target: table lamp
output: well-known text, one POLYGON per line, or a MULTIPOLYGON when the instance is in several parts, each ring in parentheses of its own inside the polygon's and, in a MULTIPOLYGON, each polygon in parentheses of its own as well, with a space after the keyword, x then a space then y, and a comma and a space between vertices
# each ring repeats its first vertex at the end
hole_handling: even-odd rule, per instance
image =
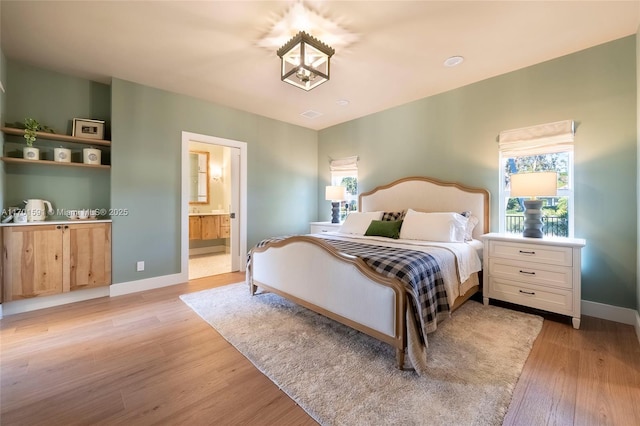
POLYGON ((533 173, 526 173, 512 174, 510 177, 510 197, 532 197, 524 202, 525 209, 524 216, 524 224, 523 237, 542 238, 543 234, 542 230, 543 226, 541 209, 542 205, 542 200, 535 198, 541 196, 557 196, 557 172, 535 172, 533 173))
POLYGON ((326 186, 325 195, 325 199, 332 202, 332 223, 339 223, 339 212, 340 202, 346 199, 346 188, 342 186, 326 186))

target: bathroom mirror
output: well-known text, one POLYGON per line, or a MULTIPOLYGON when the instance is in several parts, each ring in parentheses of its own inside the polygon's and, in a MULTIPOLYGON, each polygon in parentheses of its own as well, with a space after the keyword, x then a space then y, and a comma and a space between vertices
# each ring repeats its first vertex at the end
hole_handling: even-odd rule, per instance
POLYGON ((204 151, 190 151, 189 154, 190 178, 189 199, 189 204, 209 204, 209 153, 204 151))

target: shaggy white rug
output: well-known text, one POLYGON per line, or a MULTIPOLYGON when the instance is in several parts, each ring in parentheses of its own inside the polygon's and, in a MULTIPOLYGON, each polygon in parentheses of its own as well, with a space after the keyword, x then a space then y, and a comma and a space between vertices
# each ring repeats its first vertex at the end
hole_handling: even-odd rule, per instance
POLYGON ((540 317, 471 301, 467 302, 448 319, 440 324, 437 331, 429 335, 428 359, 429 373, 419 378, 413 371, 400 371, 395 368, 395 352, 390 346, 290 302, 276 295, 265 293, 250 297, 247 284, 240 283, 180 296, 182 300, 214 328, 315 419, 323 425, 374 425, 378 424, 429 425, 500 425, 506 413, 516 383, 543 321, 540 317))

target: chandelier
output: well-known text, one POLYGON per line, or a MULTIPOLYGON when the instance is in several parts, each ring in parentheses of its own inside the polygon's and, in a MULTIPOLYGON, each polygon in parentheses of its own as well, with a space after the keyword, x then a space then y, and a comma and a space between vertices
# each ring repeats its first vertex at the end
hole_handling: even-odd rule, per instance
POLYGON ((301 31, 277 51, 277 55, 281 58, 281 80, 307 91, 312 89, 329 80, 330 76, 330 57, 335 53, 334 49, 303 31, 301 31))

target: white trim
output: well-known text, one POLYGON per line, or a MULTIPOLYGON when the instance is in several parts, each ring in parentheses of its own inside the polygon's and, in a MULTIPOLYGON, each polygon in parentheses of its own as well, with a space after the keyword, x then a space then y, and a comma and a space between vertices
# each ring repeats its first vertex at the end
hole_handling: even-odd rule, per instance
POLYGON ((0 319, 4 318, 3 317, 3 311, 2 304, 0 304, 0 319))
MULTIPOLYGON (((640 313, 636 312, 635 317, 635 329, 638 340, 640 343, 640 313)), ((1 308, 1 304, 0 306, 1 308)), ((1 315, 1 311, 0 313, 1 315)))
MULTIPOLYGON (((188 276, 188 257, 189 253, 188 230, 188 219, 189 167, 188 154, 190 141, 206 143, 236 148, 240 149, 240 205, 238 214, 239 224, 239 253, 242 258, 247 252, 247 150, 247 143, 243 142, 206 135, 183 131, 182 134, 182 157, 181 212, 181 271, 188 276)), ((240 271, 244 272, 246 268, 245 262, 240 261, 240 271)))
POLYGON ((109 286, 104 286, 95 288, 80 290, 42 297, 36 297, 8 302, 4 302, 2 306, 4 315, 10 315, 63 305, 71 303, 109 296, 109 286))
MULTIPOLYGON (((0 91, 1 89, 2 93, 5 93, 5 89, 3 85, 2 81, 0 81, 0 91)), ((1 319, 1 315, 0 317, 1 319)))
MULTIPOLYGON (((582 300, 581 305, 582 311, 582 315, 590 316, 611 321, 632 325, 637 322, 638 313, 633 309, 620 307, 589 301, 582 300)), ((636 331, 638 326, 636 323, 636 331)))
POLYGON ((144 279, 122 283, 112 284, 110 287, 110 296, 112 297, 145 291, 188 282, 188 277, 186 272, 182 273, 144 279))

